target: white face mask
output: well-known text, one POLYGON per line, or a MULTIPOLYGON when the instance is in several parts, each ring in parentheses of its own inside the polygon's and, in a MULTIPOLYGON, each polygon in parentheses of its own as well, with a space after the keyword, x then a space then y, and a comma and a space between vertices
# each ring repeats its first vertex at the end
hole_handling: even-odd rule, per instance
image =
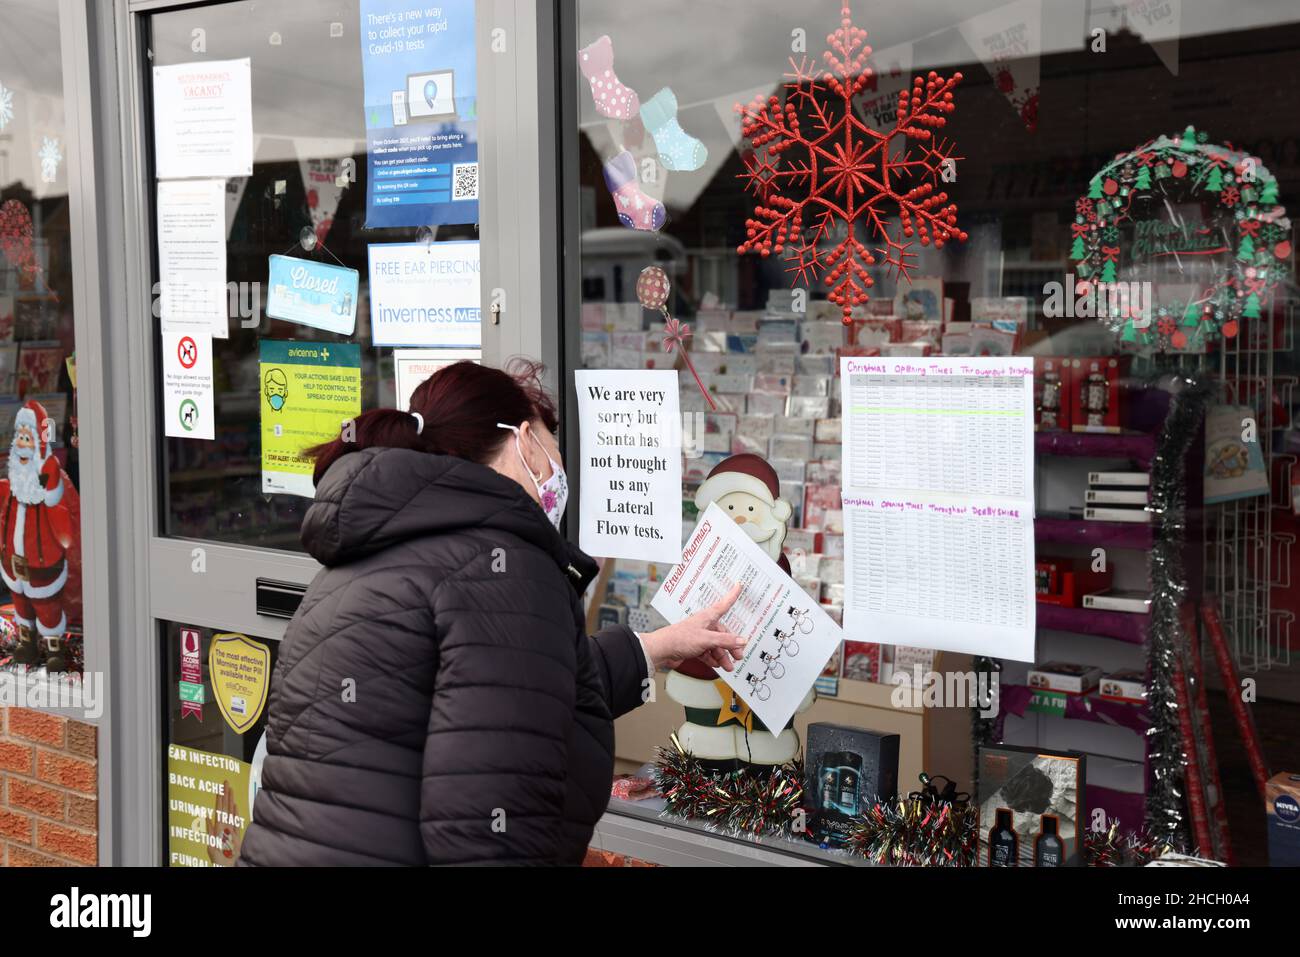
POLYGON ((568 487, 566 474, 562 466, 551 458, 534 436, 533 440, 546 456, 552 470, 552 476, 543 483, 533 474, 523 453, 521 443, 521 434, 518 427, 498 423, 499 428, 510 430, 515 434, 517 454, 537 489, 541 506, 552 524, 558 529, 567 503, 568 487))

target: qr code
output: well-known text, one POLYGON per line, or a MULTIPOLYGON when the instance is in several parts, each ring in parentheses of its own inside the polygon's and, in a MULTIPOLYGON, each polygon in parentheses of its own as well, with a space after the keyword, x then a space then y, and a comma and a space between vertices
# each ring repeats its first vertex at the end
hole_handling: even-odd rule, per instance
POLYGON ((478 196, 478 179, 479 167, 477 163, 453 164, 453 185, 452 200, 476 200, 478 196))

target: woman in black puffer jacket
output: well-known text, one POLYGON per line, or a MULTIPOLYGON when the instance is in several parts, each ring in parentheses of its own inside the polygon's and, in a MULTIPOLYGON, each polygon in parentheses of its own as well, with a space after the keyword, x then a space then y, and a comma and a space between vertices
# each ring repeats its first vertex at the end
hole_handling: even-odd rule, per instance
POLYGON ((248 865, 578 864, 608 799, 613 767, 613 719, 639 705, 651 671, 702 654, 727 668, 744 644, 717 624, 729 601, 672 627, 640 636, 620 626, 587 638, 580 599, 597 566, 556 531, 567 490, 555 433, 557 416, 532 364, 514 373, 465 362, 441 370, 415 390, 411 413, 380 409, 360 416, 337 441, 315 450, 317 493, 301 530, 304 547, 323 565, 281 643, 269 700, 268 757, 239 863, 248 865))

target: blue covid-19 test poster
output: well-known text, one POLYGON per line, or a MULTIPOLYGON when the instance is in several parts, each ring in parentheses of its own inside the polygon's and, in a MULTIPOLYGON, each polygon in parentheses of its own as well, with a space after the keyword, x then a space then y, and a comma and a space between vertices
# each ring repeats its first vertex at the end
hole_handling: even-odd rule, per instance
POLYGON ((445 224, 472 224, 478 222, 478 172, 475 25, 475 0, 361 0, 360 17, 368 153, 367 228, 414 227, 445 224))

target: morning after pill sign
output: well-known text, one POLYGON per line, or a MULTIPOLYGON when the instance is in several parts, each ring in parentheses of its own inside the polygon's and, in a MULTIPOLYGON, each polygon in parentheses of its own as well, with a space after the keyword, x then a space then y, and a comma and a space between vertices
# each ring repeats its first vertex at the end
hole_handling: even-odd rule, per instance
POLYGON ((373 244, 369 248, 370 314, 374 346, 389 347, 478 348, 481 344, 481 301, 479 244, 476 240, 430 243, 373 244))

